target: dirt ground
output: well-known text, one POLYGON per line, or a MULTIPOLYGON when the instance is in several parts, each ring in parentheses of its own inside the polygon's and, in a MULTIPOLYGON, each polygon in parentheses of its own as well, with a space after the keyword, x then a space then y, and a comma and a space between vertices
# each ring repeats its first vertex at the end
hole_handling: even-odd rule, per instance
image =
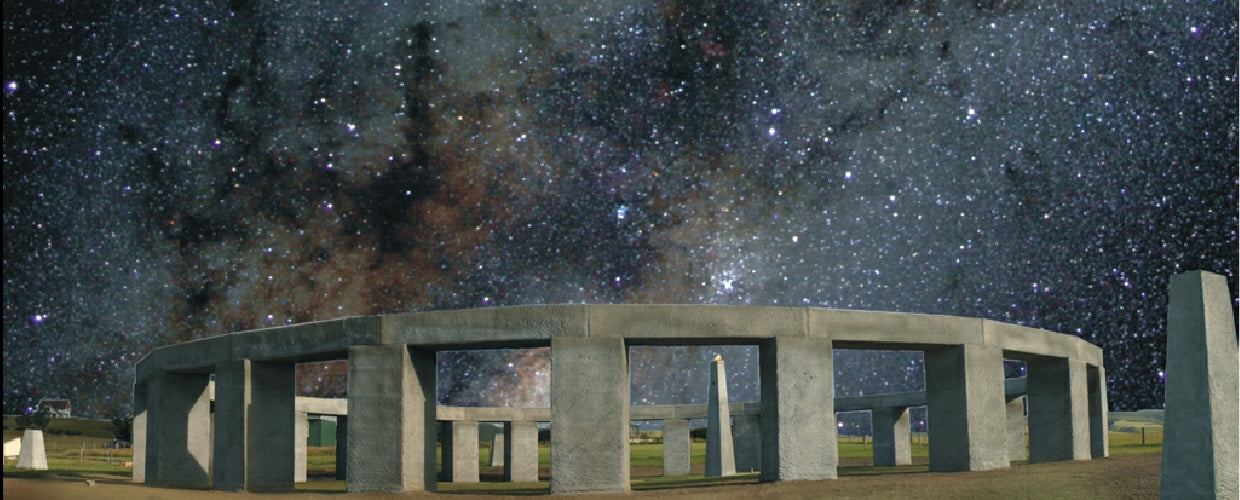
MULTIPOLYGON (((861 498, 941 499, 946 498, 1057 498, 1103 499, 1110 498, 1156 498, 1159 494, 1161 455, 1116 456, 1100 460, 1021 465, 1002 470, 958 473, 931 473, 927 472, 868 474, 863 470, 852 470, 841 467, 841 479, 818 481, 792 481, 773 483, 756 483, 634 492, 626 495, 588 495, 556 496, 562 498, 598 499, 635 497, 691 499, 818 498, 830 497, 861 498)), ((37 499, 144 500, 227 500, 237 498, 253 498, 266 500, 343 499, 352 500, 446 498, 523 498, 514 496, 419 493, 397 494, 343 494, 323 493, 263 494, 169 489, 129 483, 117 478, 99 478, 90 486, 83 478, 65 479, 16 479, 5 477, 3 481, 3 500, 37 499)))

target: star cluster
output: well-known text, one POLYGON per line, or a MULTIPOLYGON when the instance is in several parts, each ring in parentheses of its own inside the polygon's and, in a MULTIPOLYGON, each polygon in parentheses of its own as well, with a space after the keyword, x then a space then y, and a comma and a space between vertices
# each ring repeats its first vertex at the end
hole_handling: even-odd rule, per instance
MULTIPOLYGON (((1233 1, 1025 2, 1021 1, 641 2, 447 2, 418 7, 388 1, 68 2, 26 0, 6 3, 4 11, 4 412, 19 413, 41 397, 69 397, 83 414, 102 416, 128 412, 133 364, 155 346, 254 328, 357 315, 539 303, 691 303, 814 306, 983 317, 1081 336, 1104 349, 1112 409, 1161 406, 1167 282, 1172 274, 1201 268, 1226 275, 1237 304, 1237 4, 1233 1)), ((546 406, 550 361, 545 349, 440 353, 439 398, 444 404, 546 406)), ((734 346, 633 349, 631 377, 634 404, 704 401, 707 360, 720 352, 728 361, 732 400, 757 399, 756 350, 734 346)), ((923 376, 918 353, 836 351, 837 393, 847 395, 921 389, 923 376)), ((297 384, 302 394, 344 395, 345 363, 300 364, 297 384)))

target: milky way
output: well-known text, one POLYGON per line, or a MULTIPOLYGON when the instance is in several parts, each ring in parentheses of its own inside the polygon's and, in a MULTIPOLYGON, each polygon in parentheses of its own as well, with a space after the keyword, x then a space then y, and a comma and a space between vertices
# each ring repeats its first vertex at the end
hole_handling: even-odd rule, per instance
MULTIPOLYGON (((453 2, 421 8, 380 1, 347 2, 233 0, 229 2, 6 2, 4 10, 4 412, 20 412, 41 397, 70 397, 77 412, 98 416, 128 413, 134 363, 155 346, 248 329, 357 315, 539 303, 693 303, 811 306, 983 317, 1081 336, 1104 349, 1111 406, 1118 410, 1161 406, 1168 277, 1195 268, 1225 274, 1235 298, 1237 267, 1237 2, 836 1, 832 2, 453 2)), ((444 404, 546 406, 549 364, 546 350, 440 353, 439 398, 444 404)), ((635 403, 703 402, 708 359, 721 352, 728 361, 732 400, 757 400, 756 351, 737 346, 633 350, 632 398, 635 403)), ((836 390, 851 395, 923 388, 920 353, 836 351, 836 390)), ((300 365, 299 392, 343 396, 345 364, 300 365)))

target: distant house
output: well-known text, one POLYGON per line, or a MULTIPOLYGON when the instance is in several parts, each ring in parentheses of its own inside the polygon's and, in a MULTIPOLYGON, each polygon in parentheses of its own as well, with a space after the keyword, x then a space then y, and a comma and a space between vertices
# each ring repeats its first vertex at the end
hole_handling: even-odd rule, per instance
POLYGON ((68 399, 44 398, 39 401, 34 408, 36 412, 43 408, 47 408, 49 414, 51 418, 71 418, 71 404, 68 399))

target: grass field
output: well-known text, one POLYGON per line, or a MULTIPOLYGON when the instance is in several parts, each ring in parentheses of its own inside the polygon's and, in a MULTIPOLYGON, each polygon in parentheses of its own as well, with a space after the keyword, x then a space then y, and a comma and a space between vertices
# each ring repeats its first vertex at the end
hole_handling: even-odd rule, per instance
MULTIPOLYGON (((44 434, 45 450, 50 468, 58 470, 75 471, 97 471, 103 473, 132 473, 132 467, 123 464, 132 461, 132 449, 105 449, 104 444, 114 440, 113 425, 108 420, 70 419, 53 419, 44 434), (80 432, 80 435, 64 435, 65 431, 80 432)), ((3 422, 3 438, 5 442, 22 436, 24 432, 15 430, 14 416, 5 416, 3 422)), ((15 464, 16 460, 5 460, 4 471, 7 476, 15 464)))
MULTIPOLYGON (((37 478, 60 477, 126 477, 132 473, 132 449, 104 449, 103 444, 112 441, 111 421, 79 419, 55 420, 50 427, 53 432, 78 431, 82 435, 72 436, 49 434, 44 436, 50 471, 15 470, 15 461, 9 460, 4 463, 4 477, 37 478)), ((757 477, 752 474, 743 474, 725 479, 705 479, 700 473, 674 478, 661 477, 650 470, 662 467, 662 444, 632 444, 630 448, 630 465, 633 470, 645 469, 643 475, 634 474, 631 485, 635 490, 699 486, 740 481, 752 481, 757 477)), ((1110 432, 1110 454, 1116 456, 1161 454, 1161 425, 1155 426, 1155 421, 1120 418, 1112 421, 1129 429, 1135 423, 1140 423, 1136 432, 1110 432), (1142 425, 1145 429, 1144 442, 1140 429, 1142 425)), ((547 493, 546 480, 536 483, 517 484, 489 481, 480 484, 464 485, 443 484, 442 491, 495 491, 510 494, 547 493)), ((872 442, 869 437, 840 436, 838 447, 841 461, 864 462, 872 458, 872 442)), ((308 448, 307 453, 307 472, 312 477, 330 475, 335 469, 335 448, 308 448)), ((850 465, 840 467, 840 476, 861 476, 894 472, 921 472, 926 466, 883 468, 850 465)), ((502 476, 502 467, 489 467, 490 450, 487 442, 479 450, 480 471, 485 479, 502 476)), ((929 456, 929 446, 925 435, 913 435, 911 451, 916 462, 929 456)), ((298 487, 328 491, 343 490, 343 481, 315 480, 298 487)), ((691 446, 691 464, 700 466, 705 463, 705 442, 694 442, 691 446)), ((545 444, 539 448, 539 466, 541 475, 546 478, 550 467, 550 449, 545 444)), ((4 440, 8 440, 23 434, 15 429, 12 417, 5 417, 4 440)))

